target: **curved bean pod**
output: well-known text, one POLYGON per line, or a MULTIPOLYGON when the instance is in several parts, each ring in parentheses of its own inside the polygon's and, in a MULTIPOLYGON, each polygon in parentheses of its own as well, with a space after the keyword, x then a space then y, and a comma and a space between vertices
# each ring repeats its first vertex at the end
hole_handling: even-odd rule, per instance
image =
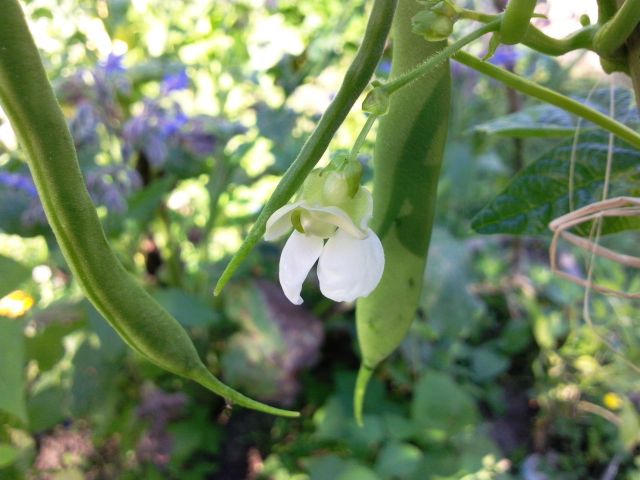
POLYGON ((228 387, 210 373, 200 358, 188 335, 178 322, 147 293, 119 262, 109 245, 85 185, 78 163, 73 141, 44 69, 20 6, 17 0, 4 0, 0 17, 0 101, 27 155, 31 172, 51 227, 71 270, 89 299, 130 347, 156 365, 173 373, 195 381, 238 405, 272 414, 293 417, 299 416, 298 412, 275 408, 251 399, 228 387))
MULTIPOLYGON (((354 397, 354 409, 357 422, 362 424, 362 406, 368 381, 375 367, 396 349, 405 336, 415 316, 420 295, 435 209, 436 192, 447 129, 451 90, 448 61, 437 64, 429 74, 416 79, 413 84, 391 94, 389 112, 381 118, 376 140, 374 156, 374 213, 372 227, 381 239, 385 254, 385 270, 380 284, 369 296, 358 300, 356 312, 357 330, 362 359, 354 397)), ((410 20, 421 7, 415 0, 400 0, 393 28, 393 60, 391 77, 398 77, 446 47, 446 42, 424 42, 410 31, 410 20)))

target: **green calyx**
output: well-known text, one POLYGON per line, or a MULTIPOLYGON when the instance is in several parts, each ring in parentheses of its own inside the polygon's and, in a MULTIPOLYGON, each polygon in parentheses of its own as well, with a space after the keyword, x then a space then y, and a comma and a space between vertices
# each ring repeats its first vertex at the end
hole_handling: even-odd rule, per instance
POLYGON ((362 110, 372 115, 381 116, 385 115, 389 108, 389 93, 382 87, 380 82, 374 81, 372 83, 373 89, 367 95, 363 101, 362 106, 362 110))
MULTIPOLYGON (((364 218, 370 214, 370 193, 359 185, 362 175, 362 166, 359 161, 349 159, 343 155, 338 155, 329 166, 321 169, 314 169, 309 175, 305 181, 299 195, 298 200, 304 202, 313 207, 336 207, 346 213, 356 225, 360 228, 364 218)), ((314 224, 313 216, 306 213, 303 206, 291 216, 294 228, 302 233, 317 234, 321 236, 327 236, 323 226, 314 224)))
POLYGON ((427 9, 418 12, 411 20, 413 32, 424 37, 428 41, 435 42, 445 40, 451 35, 455 23, 459 16, 459 11, 453 4, 446 0, 442 0, 437 2, 431 2, 427 3, 427 9))

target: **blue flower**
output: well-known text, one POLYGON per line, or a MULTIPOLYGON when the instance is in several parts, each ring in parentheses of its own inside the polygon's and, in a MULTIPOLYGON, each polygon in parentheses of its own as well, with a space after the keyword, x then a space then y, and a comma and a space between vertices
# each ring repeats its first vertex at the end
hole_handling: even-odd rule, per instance
POLYGON ((123 66, 124 54, 120 55, 110 53, 107 58, 105 62, 100 65, 108 75, 116 73, 122 73, 126 72, 126 67, 123 66))
POLYGON ((513 69, 516 63, 520 56, 520 54, 513 46, 505 45, 501 45, 497 50, 490 60, 491 63, 498 66, 501 66, 508 69, 513 69))
POLYGON ((87 188, 94 202, 99 205, 105 206, 109 211, 117 213, 122 213, 126 211, 127 205, 127 198, 142 187, 142 180, 137 172, 129 167, 122 165, 113 165, 89 171, 86 175, 87 188))
POLYGON ((32 198, 37 198, 38 196, 34 183, 30 176, 25 174, 5 172, 0 172, 0 184, 1 184, 11 189, 25 192, 32 198))
POLYGON ((161 86, 161 94, 165 95, 173 91, 183 90, 189 88, 190 80, 186 72, 186 70, 182 69, 178 73, 170 74, 166 75, 163 80, 161 86))

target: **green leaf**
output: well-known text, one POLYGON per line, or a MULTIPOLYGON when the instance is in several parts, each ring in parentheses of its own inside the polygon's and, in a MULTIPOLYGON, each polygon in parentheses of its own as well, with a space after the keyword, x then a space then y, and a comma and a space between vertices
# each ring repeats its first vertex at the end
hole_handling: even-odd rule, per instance
POLYGON ((77 330, 86 326, 85 310, 77 304, 59 304, 50 306, 45 310, 35 313, 32 321, 39 326, 38 332, 33 336, 26 339, 26 351, 28 359, 36 361, 41 372, 51 369, 64 355, 65 351, 63 343, 64 337, 77 330))
POLYGON ((471 257, 467 245, 450 234, 444 229, 436 227, 433 232, 425 276, 425 287, 422 292, 420 304, 428 316, 430 327, 441 337, 467 337, 470 332, 484 312, 484 304, 466 287, 474 280, 471 268, 471 257))
POLYGON ((164 307, 185 327, 208 327, 218 320, 218 314, 207 304, 198 297, 179 289, 164 289, 153 292, 153 297, 164 307))
POLYGON ((473 398, 447 374, 431 370, 427 370, 417 384, 415 390, 411 410, 414 421, 425 429, 437 430, 449 437, 464 430, 467 426, 475 425, 479 417, 473 398))
POLYGON ((620 429, 619 431, 620 437, 624 446, 628 451, 632 451, 640 442, 640 418, 635 408, 631 402, 627 401, 626 400, 620 413, 621 423, 620 429))
POLYGON ((385 445, 381 450, 378 456, 375 468, 377 473, 384 478, 405 479, 415 472, 423 457, 421 450, 415 446, 408 443, 392 442, 385 445))
POLYGON ((4 444, 0 444, 0 469, 8 466, 15 462, 18 457, 20 450, 12 445, 2 443, 4 444))
MULTIPOLYGON (((477 134, 504 137, 526 138, 537 137, 559 137, 574 136, 577 125, 577 118, 564 110, 551 105, 544 104, 527 107, 517 112, 495 118, 474 127, 473 132, 477 134)), ((628 88, 617 88, 614 92, 614 101, 613 110, 615 119, 628 126, 637 126, 639 122, 638 115, 633 94, 628 88)), ((574 97, 582 103, 605 114, 610 115, 611 107, 610 102, 611 92, 609 88, 603 88, 594 91, 585 96, 574 97)), ((585 133, 598 127, 588 121, 581 121, 580 133, 585 133)))
POLYGON ((21 322, 0 318, 0 409, 16 417, 23 422, 27 423, 27 414, 25 402, 24 344, 23 327, 21 322))
POLYGON ((4 297, 7 294, 14 290, 30 277, 31 271, 29 268, 14 260, 8 257, 0 256, 0 272, 2 273, 0 276, 0 298, 4 297))
POLYGON ((67 408, 68 400, 68 392, 58 385, 54 385, 40 391, 28 399, 29 427, 31 432, 40 432, 51 428, 69 416, 69 412, 67 408))
POLYGON ((474 379, 480 382, 491 380, 502 373, 509 367, 510 363, 508 358, 487 347, 479 347, 474 349, 471 358, 471 366, 474 379))
MULTIPOLYGON (((548 232, 548 223, 569 211, 569 185, 572 142, 567 142, 547 152, 513 178, 505 190, 476 215, 472 222, 472 228, 480 234, 540 234, 548 232)), ((573 196, 575 209, 600 200, 602 195, 608 154, 608 136, 600 133, 581 134, 576 151, 573 196)), ((640 177, 640 151, 616 144, 613 148, 613 157, 609 197, 637 194, 640 177)), ((640 219, 633 217, 608 218, 603 223, 602 234, 640 228, 640 219)), ((588 224, 577 230, 581 234, 589 233, 588 224)))
POLYGON ((534 137, 564 137, 573 135, 576 127, 576 121, 574 116, 556 107, 548 105, 535 105, 511 114, 495 118, 487 122, 478 125, 473 128, 473 133, 484 135, 521 138, 534 137))

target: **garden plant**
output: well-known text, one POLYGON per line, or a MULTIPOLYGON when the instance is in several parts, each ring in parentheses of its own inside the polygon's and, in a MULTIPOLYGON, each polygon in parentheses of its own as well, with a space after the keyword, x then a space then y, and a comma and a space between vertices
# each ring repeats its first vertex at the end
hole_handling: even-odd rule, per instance
POLYGON ((170 2, 99 0, 0 0, 0 478, 532 479, 640 478, 640 336, 638 313, 640 255, 634 235, 640 225, 640 0, 554 1, 375 0, 170 2), (553 18, 560 3, 574 17, 570 32, 559 38, 544 29, 569 22, 553 18))

